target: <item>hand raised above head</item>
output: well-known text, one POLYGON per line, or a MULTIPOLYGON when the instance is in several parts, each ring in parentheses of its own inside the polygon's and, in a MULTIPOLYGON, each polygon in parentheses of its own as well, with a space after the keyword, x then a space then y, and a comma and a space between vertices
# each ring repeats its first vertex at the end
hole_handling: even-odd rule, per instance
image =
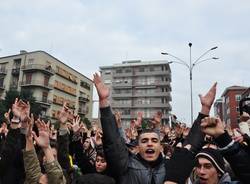
POLYGON ((21 119, 21 121, 23 121, 29 116, 30 112, 30 105, 28 101, 27 103, 23 102, 20 98, 20 100, 17 98, 16 97, 14 104, 12 106, 12 111, 14 115, 15 116, 21 119))
POLYGON ((94 76, 93 82, 94 82, 99 98, 100 105, 105 105, 103 106, 107 105, 106 102, 102 104, 102 102, 107 101, 110 94, 110 90, 109 89, 103 82, 99 74, 97 73, 96 73, 92 76, 94 76))
POLYGON ((200 100, 202 107, 202 113, 208 115, 209 113, 215 98, 216 94, 216 90, 217 82, 215 82, 211 88, 209 90, 204 96, 200 94, 199 95, 200 100))
POLYGON ((45 125, 47 124, 42 120, 42 122, 39 118, 35 123, 37 127, 39 132, 39 136, 37 136, 35 132, 32 132, 32 134, 35 140, 38 145, 39 146, 43 149, 46 149, 50 147, 50 142, 49 137, 50 139, 50 134, 49 125, 45 125))

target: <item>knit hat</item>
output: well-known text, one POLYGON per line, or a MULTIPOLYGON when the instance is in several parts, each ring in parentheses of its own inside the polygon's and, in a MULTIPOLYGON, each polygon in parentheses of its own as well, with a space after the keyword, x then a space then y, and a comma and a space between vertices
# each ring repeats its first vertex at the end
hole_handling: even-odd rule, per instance
POLYGON ((225 163, 222 156, 219 151, 211 148, 204 148, 206 149, 202 149, 196 156, 196 159, 200 158, 200 157, 208 159, 213 165, 217 170, 218 171, 222 174, 226 173, 225 172, 225 163))

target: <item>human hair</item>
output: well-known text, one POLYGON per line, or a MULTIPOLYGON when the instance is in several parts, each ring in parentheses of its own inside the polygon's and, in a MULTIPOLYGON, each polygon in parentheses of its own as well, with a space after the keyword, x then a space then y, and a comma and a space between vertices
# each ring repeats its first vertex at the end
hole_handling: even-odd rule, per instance
POLYGON ((140 138, 140 136, 146 133, 153 133, 157 134, 157 135, 160 140, 160 135, 159 134, 156 130, 152 129, 143 129, 139 132, 141 133, 138 135, 138 141, 140 138))
POLYGON ((98 155, 99 156, 105 159, 106 161, 106 158, 103 150, 98 150, 96 154, 96 159, 98 155))

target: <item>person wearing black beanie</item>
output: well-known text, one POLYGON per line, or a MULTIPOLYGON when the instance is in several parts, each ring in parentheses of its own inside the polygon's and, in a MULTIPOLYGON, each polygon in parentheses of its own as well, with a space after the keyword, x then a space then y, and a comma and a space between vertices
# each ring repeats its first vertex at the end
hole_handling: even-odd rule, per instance
POLYGON ((198 179, 193 183, 196 184, 221 184, 225 183, 229 184, 234 183, 239 183, 237 182, 233 182, 230 177, 228 173, 226 173, 225 168, 225 163, 223 158, 219 151, 212 148, 205 148, 200 151, 196 156, 196 160, 197 162, 196 166, 195 171, 198 177, 198 179))

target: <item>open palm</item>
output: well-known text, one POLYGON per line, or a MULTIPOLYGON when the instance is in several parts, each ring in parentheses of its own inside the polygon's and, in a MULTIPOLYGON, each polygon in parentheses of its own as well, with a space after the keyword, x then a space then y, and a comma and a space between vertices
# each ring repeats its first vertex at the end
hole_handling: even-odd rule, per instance
POLYGON ((216 93, 216 89, 217 83, 214 83, 213 85, 207 93, 207 94, 203 96, 201 95, 199 95, 200 99, 202 105, 207 107, 211 107, 214 101, 216 93))
POLYGON ((95 73, 94 75, 94 79, 93 79, 95 86, 97 90, 98 95, 100 100, 107 99, 109 97, 110 93, 110 91, 108 87, 103 83, 99 74, 95 73))

